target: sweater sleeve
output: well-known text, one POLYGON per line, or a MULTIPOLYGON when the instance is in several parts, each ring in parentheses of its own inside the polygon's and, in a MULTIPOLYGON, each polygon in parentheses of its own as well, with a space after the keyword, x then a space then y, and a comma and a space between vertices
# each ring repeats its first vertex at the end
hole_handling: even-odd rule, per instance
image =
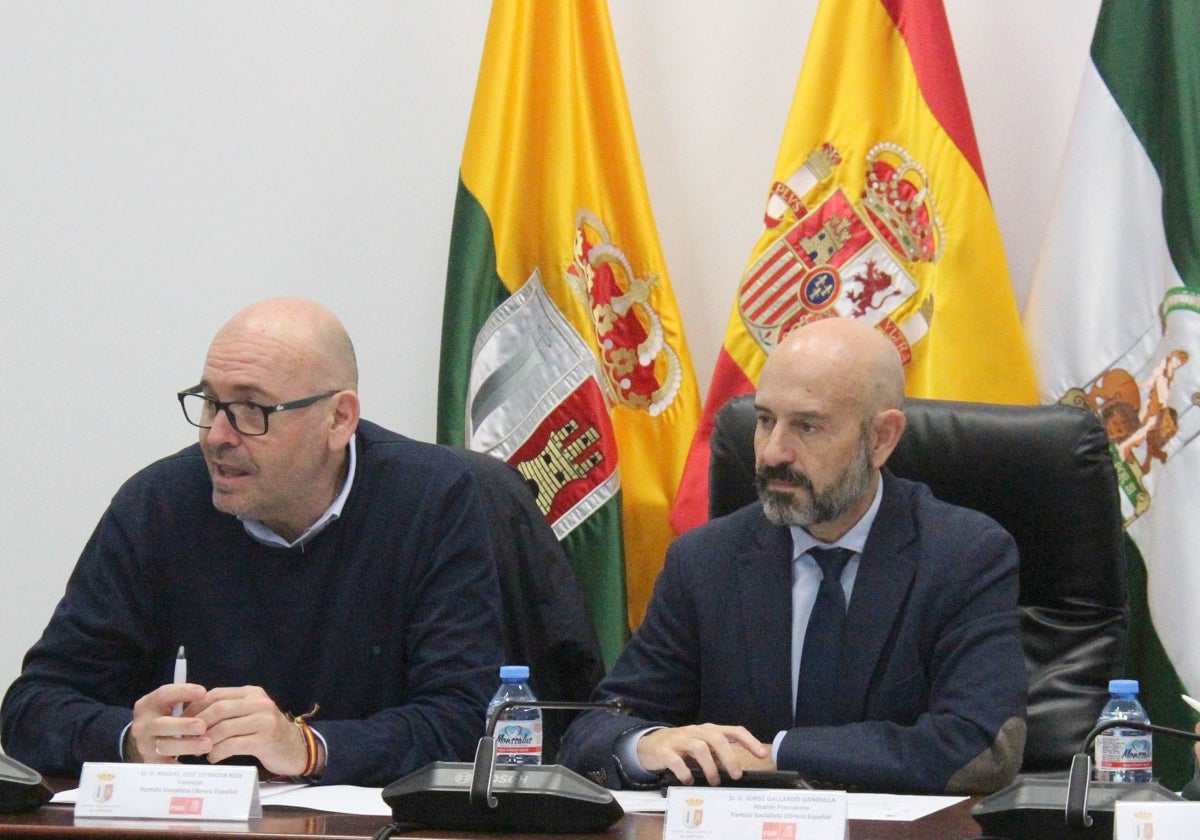
POLYGON ((120 735, 132 718, 132 707, 146 684, 157 685, 170 680, 165 664, 154 665, 155 625, 147 607, 159 582, 142 567, 141 558, 129 537, 128 525, 111 505, 96 527, 41 638, 25 656, 22 673, 9 690, 0 709, 4 751, 49 776, 76 776, 84 761, 120 761, 120 735))

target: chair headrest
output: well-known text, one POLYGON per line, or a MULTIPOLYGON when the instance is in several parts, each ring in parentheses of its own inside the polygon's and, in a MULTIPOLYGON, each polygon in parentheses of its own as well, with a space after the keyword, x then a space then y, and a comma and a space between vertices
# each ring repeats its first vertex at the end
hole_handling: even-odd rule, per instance
MULTIPOLYGON (((1114 557, 1123 558, 1122 524, 1116 477, 1107 436, 1098 419, 1087 410, 1061 405, 1013 406, 911 398, 905 402, 906 430, 886 466, 895 475, 925 483, 939 499, 981 511, 995 519, 1013 535, 1021 555, 1021 604, 1063 607, 1076 596, 1118 608, 1126 604, 1124 565, 1114 574, 1114 557)), ((710 467, 710 517, 722 515, 755 500, 753 439, 755 423, 754 396, 750 394, 731 399, 714 418, 710 467)))

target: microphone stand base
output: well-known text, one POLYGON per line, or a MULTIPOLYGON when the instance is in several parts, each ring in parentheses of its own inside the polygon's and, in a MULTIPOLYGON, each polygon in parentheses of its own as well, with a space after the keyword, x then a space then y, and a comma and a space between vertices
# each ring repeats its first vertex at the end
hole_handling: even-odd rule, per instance
POLYGON ((471 806, 469 799, 474 765, 464 762, 434 762, 396 781, 383 790, 382 796, 391 808, 395 822, 455 830, 570 833, 600 831, 615 823, 625 813, 610 791, 559 765, 496 765, 492 780, 492 795, 497 803, 494 808, 471 806))
POLYGON ((1110 840, 1113 836, 1114 805, 1115 801, 1182 801, 1181 797, 1157 783, 1135 783, 1091 782, 1088 790, 1086 808, 1093 822, 1088 828, 1072 828, 1067 825, 1066 814, 1069 782, 1064 778, 1031 778, 1022 778, 976 804, 972 809, 972 815, 985 834, 1020 840, 1110 840))

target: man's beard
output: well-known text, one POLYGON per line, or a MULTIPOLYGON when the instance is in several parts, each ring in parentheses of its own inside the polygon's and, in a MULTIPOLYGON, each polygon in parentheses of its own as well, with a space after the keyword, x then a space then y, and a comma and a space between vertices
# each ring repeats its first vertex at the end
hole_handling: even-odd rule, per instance
POLYGON ((869 435, 863 433, 857 453, 836 481, 820 492, 815 491, 809 476, 786 465, 760 467, 756 472, 755 484, 767 519, 777 525, 806 527, 835 520, 851 509, 868 490, 873 471, 870 459, 869 435), (791 483, 807 491, 807 498, 768 489, 768 482, 781 480, 791 483))

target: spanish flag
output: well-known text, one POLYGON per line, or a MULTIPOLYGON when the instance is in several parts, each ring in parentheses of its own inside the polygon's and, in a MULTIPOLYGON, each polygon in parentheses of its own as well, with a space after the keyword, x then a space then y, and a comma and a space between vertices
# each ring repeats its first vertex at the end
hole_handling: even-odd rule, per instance
POLYGON ((673 531, 668 519, 700 409, 694 373, 649 203, 606 6, 602 0, 545 3, 534 0, 504 0, 493 5, 462 162, 452 233, 443 320, 438 412, 438 440, 494 454, 517 467, 537 490, 539 504, 563 545, 588 596, 609 665, 641 616, 673 531))
POLYGON ((708 447, 713 415, 733 396, 752 391, 767 354, 788 329, 815 319, 839 316, 865 319, 894 340, 905 362, 909 396, 1006 403, 1035 403, 1037 393, 942 0, 821 0, 813 26, 766 203, 763 230, 741 279, 672 521, 682 531, 706 519, 708 447))

